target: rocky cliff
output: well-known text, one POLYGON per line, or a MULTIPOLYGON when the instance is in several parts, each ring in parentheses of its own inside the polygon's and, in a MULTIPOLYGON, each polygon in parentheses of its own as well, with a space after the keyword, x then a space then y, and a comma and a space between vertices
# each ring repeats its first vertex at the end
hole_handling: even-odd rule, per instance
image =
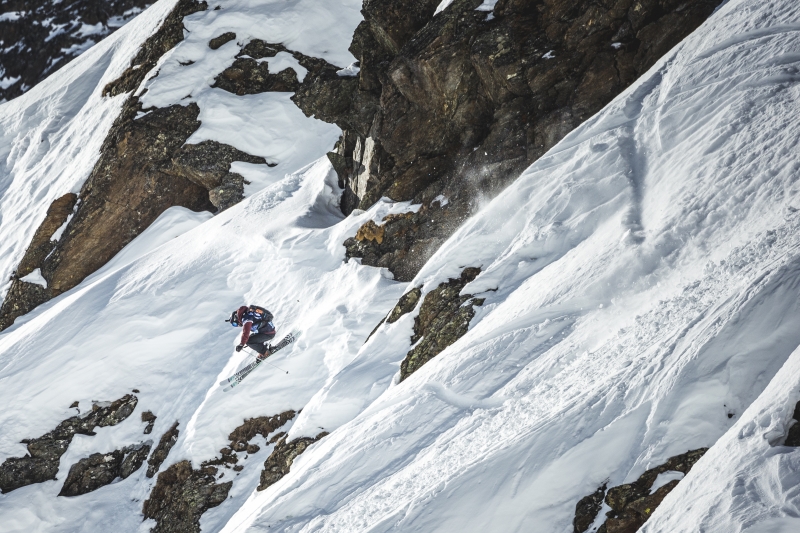
POLYGON ((127 22, 153 2, 152 0, 71 0, 56 2, 41 0, 4 0, 0 5, 0 103, 14 98, 25 92, 127 22))
POLYGON ((433 17, 438 1, 410 0, 403 5, 385 0, 366 0, 363 8, 364 22, 357 28, 350 50, 361 60, 358 86, 342 81, 334 88, 325 82, 298 92, 296 102, 306 113, 337 122, 345 132, 330 157, 345 190, 341 206, 346 214, 356 208, 366 209, 382 196, 423 204, 416 214, 386 221, 386 232, 399 236, 386 245, 366 238, 347 244, 348 256, 364 258, 362 263, 390 268, 399 280, 410 281, 429 257, 481 202, 497 194, 523 170, 577 126, 602 108, 708 17, 720 0, 607 0, 598 2, 499 0, 491 11, 479 0, 457 0, 433 17), (352 91, 350 109, 339 114, 325 106, 335 91, 352 91))

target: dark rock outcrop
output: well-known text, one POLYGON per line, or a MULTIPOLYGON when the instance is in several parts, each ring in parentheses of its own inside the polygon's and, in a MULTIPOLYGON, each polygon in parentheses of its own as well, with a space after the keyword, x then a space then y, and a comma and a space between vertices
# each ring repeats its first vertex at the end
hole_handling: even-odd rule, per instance
POLYGON ((795 406, 792 418, 794 422, 789 429, 784 444, 785 446, 800 447, 800 401, 795 406))
MULTIPOLYGON (((32 242, 24 261, 25 269, 40 268, 47 287, 15 278, 0 310, 0 330, 13 324, 14 320, 44 302, 72 288, 105 264, 170 207, 182 206, 195 211, 221 211, 243 199, 244 177, 229 171, 233 160, 266 164, 263 158, 252 156, 229 146, 212 141, 186 146, 185 142, 199 127, 199 107, 193 103, 186 106, 174 105, 167 108, 143 110, 137 97, 129 96, 101 147, 101 156, 80 191, 78 205, 59 240, 51 243, 44 228, 40 240, 47 239, 46 243, 32 242)), ((198 3, 193 0, 180 0, 158 31, 142 45, 128 70, 103 90, 107 96, 135 90, 163 54, 183 39, 183 16, 206 9, 206 2, 198 3)))
MULTIPOLYGON (((653 485, 659 475, 672 471, 687 474, 699 459, 704 455, 708 448, 702 448, 669 458, 664 464, 644 472, 636 481, 609 489, 603 501, 611 508, 604 523, 598 528, 597 533, 635 533, 649 518, 668 493, 672 491, 680 481, 673 480, 660 487, 651 494, 653 485)), ((576 506, 576 516, 573 523, 575 533, 582 533, 593 523, 600 508, 597 499, 605 490, 605 484, 594 493, 582 499, 576 506)))
POLYGON ((86 458, 82 459, 71 467, 66 480, 58 496, 77 496, 91 492, 111 483, 117 478, 125 479, 139 469, 145 461, 150 450, 150 444, 139 444, 104 454, 100 453, 95 453, 86 458))
POLYGON ((151 478, 156 474, 167 457, 172 448, 177 441, 179 434, 178 426, 180 422, 176 421, 170 429, 163 434, 152 454, 148 460, 148 466, 146 474, 147 478, 151 478))
POLYGON ((480 268, 468 267, 463 270, 460 277, 443 282, 435 289, 426 294, 414 324, 414 333, 411 339, 412 345, 418 343, 407 354, 400 366, 400 380, 402 381, 461 337, 468 331, 470 320, 475 316, 474 306, 481 306, 485 299, 460 294, 463 288, 480 274, 480 268))
POLYGON ((36 231, 24 255, 12 277, 12 284, 8 296, 0 307, 0 330, 9 327, 17 316, 24 315, 49 298, 47 289, 40 285, 20 280, 42 265, 45 258, 52 252, 57 242, 51 239, 54 234, 68 219, 77 201, 77 195, 69 193, 52 202, 47 211, 45 218, 36 231))
POLYGON ((439 230, 450 222, 446 219, 447 209, 440 209, 437 204, 436 209, 423 206, 416 212, 389 215, 384 218, 380 226, 370 220, 358 230, 356 236, 347 239, 344 243, 347 258, 361 258, 362 264, 372 266, 388 268, 398 281, 410 281, 427 261, 432 253, 443 243, 444 237, 439 230))
POLYGON ((157 416, 150 411, 146 411, 141 414, 141 420, 147 424, 143 432, 145 434, 149 434, 151 433, 156 420, 157 416))
POLYGON ((151 529, 151 533, 200 533, 200 517, 207 509, 219 506, 227 497, 233 482, 216 483, 217 468, 210 466, 193 469, 189 461, 184 460, 172 465, 158 475, 157 481, 143 507, 143 515, 156 521, 156 526, 151 529))
POLYGON ((0 102, 16 98, 129 21, 154 1, 150 0, 68 0, 57 2, 46 0, 7 0, 2 3, 2 13, 7 16, 0 19, 0 79, 5 79, 7 83, 0 87, 0 102))
POLYGON ((225 44, 236 39, 236 34, 233 32, 226 32, 210 40, 208 45, 212 50, 216 50, 225 44))
POLYGON ((172 156, 171 160, 163 170, 167 174, 184 178, 204 188, 209 191, 209 201, 221 212, 242 200, 244 196, 244 178, 239 174, 230 172, 231 162, 238 161, 257 164, 268 164, 264 158, 250 155, 231 146, 214 141, 204 141, 197 144, 185 144, 172 156))
POLYGON ((388 233, 393 225, 427 225, 423 233, 405 232, 406 237, 381 248, 377 259, 363 255, 365 263, 389 267, 400 281, 408 281, 448 236, 475 210, 478 199, 493 196, 581 122, 593 115, 649 68, 654 62, 707 18, 720 0, 678 0, 552 1, 535 3, 518 0, 499 0, 492 13, 476 11, 482 0, 457 0, 436 17, 431 16, 438 2, 421 0, 392 1, 364 1, 364 21, 356 30, 351 48, 361 67, 355 91, 347 78, 307 84, 294 98, 304 113, 337 123, 345 132, 330 158, 346 190, 340 204, 346 215, 357 206, 365 210, 383 195, 398 201, 411 200, 426 207, 411 222, 398 219, 385 224, 388 233), (352 105, 344 113, 318 112, 328 93, 337 92, 347 96, 352 105))
POLYGON ((146 517, 156 520, 157 524, 151 533, 187 533, 200 531, 199 522, 201 516, 207 509, 217 506, 225 500, 232 485, 232 481, 219 484, 215 481, 224 475, 219 467, 239 472, 243 469, 236 452, 257 453, 260 448, 257 444, 249 442, 259 435, 265 438, 297 415, 291 410, 275 415, 247 419, 229 434, 229 445, 220 450, 220 457, 202 462, 199 469, 193 469, 189 461, 180 461, 160 473, 148 499, 144 502, 143 512, 146 517))
POLYGON ((378 329, 384 322, 393 323, 400 319, 403 315, 407 314, 414 310, 421 296, 421 287, 415 287, 410 291, 403 295, 395 306, 386 317, 379 322, 371 332, 367 339, 369 339, 378 329))
POLYGON ((265 489, 277 482, 290 472, 291 463, 311 445, 329 434, 326 432, 322 432, 313 438, 307 437, 298 438, 288 442, 286 436, 282 436, 275 444, 273 451, 264 464, 264 469, 261 474, 259 486, 256 489, 260 491, 265 489))
POLYGON ((575 517, 573 521, 573 529, 574 533, 584 533, 591 526, 601 509, 605 497, 606 485, 604 484, 593 493, 581 499, 576 505, 575 517))
POLYGON ((69 418, 60 423, 55 429, 37 438, 24 440, 23 443, 27 445, 28 453, 25 457, 7 459, 0 467, 0 491, 4 493, 32 484, 56 479, 61 456, 65 453, 75 434, 93 435, 96 427, 114 426, 127 418, 135 409, 138 399, 132 395, 126 395, 118 400, 108 403, 95 403, 87 413, 69 418))
POLYGON ((240 451, 247 451, 247 453, 254 453, 259 450, 250 451, 252 444, 249 443, 256 435, 260 435, 266 439, 273 432, 295 417, 297 412, 291 410, 279 414, 268 417, 258 417, 245 420, 243 424, 235 429, 229 436, 231 450, 240 451))
MULTIPOLYGON (((203 462, 201 466, 222 466, 229 468, 239 462, 237 452, 249 454, 254 454, 261 450, 259 445, 249 442, 259 434, 266 440, 269 435, 296 416, 296 412, 291 410, 275 415, 247 419, 229 435, 230 444, 220 450, 221 457, 203 462)), ((239 465, 233 469, 239 472, 243 467, 239 465)))

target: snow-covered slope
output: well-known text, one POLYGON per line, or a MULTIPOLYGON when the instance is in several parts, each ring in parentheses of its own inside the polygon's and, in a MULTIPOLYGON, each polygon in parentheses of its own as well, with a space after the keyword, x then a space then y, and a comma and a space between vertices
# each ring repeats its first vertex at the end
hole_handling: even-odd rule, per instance
MULTIPOLYGON (((227 500, 202 516, 202 531, 570 531, 576 502, 605 482, 617 486, 673 455, 719 442, 674 490, 646 526, 647 532, 708 531, 788 531, 796 529, 797 452, 764 444, 763 433, 780 429, 797 394, 797 355, 788 359, 800 343, 800 204, 799 191, 800 7, 790 0, 731 0, 694 34, 603 111, 566 138, 468 222, 437 253, 409 285, 393 282, 385 271, 344 261, 342 242, 367 220, 414 207, 386 201, 343 219, 336 206, 339 190, 328 162, 309 150, 290 175, 265 178, 262 190, 213 219, 174 207, 100 272, 30 314, 0 336, 0 460, 24 454, 23 438, 41 435, 69 415, 72 401, 114 400, 134 388, 140 390, 136 414, 118 426, 98 429, 96 437, 77 436, 60 462, 59 481, 79 458, 141 441, 140 410, 158 414, 154 437, 179 420, 180 436, 163 467, 185 458, 196 464, 213 457, 243 418, 304 408, 289 430, 290 438, 332 432, 294 461, 290 474, 263 492, 255 492, 260 466, 272 446, 249 457, 227 500), (422 285, 424 294, 470 265, 483 271, 463 292, 486 298, 464 337, 399 385, 398 366, 408 349, 415 311, 367 336, 409 287, 422 285), (263 365, 235 391, 224 394, 216 383, 247 360, 232 350, 238 333, 222 321, 234 307, 246 302, 265 305, 275 312, 279 332, 300 331, 298 342, 263 365)), ((57 497, 61 481, 28 486, 0 496, 0 514, 7 531, 147 531, 154 523, 141 520, 141 507, 154 483, 141 470, 129 478, 78 498, 57 497)), ((36 89, 0 109, 1 119, 18 126, 0 145, 8 154, 4 174, 2 236, 12 255, 29 239, 33 221, 9 222, 4 209, 38 197, 24 190, 20 167, 43 192, 42 206, 81 180, 80 172, 49 182, 35 167, 70 151, 56 148, 15 168, 33 125, 46 123, 45 89, 36 89)), ((205 83, 182 95, 168 64, 200 51, 201 22, 163 62, 163 73, 149 81, 147 97, 172 104, 189 94, 200 104, 204 135, 261 155, 244 135, 234 136, 242 111, 225 117, 226 101, 205 83)), ((133 51, 113 55, 112 46, 157 17, 153 8, 96 48, 120 72, 133 51)), ((94 71, 90 51, 65 69, 94 71)), ((259 94, 253 112, 281 104, 259 94)), ((93 111, 105 105, 86 81, 93 111)), ((98 146, 104 133, 99 129, 83 141, 98 146)), ((48 94, 72 95, 54 85, 48 94)))

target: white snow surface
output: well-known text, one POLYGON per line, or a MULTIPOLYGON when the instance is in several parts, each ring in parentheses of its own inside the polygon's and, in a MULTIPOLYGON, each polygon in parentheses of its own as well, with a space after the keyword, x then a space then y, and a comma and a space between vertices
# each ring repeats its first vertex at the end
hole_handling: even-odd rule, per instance
POLYGON ((41 275, 41 269, 37 268, 27 275, 21 278, 20 279, 29 283, 37 284, 47 289, 47 282, 45 278, 41 275))
MULTIPOLYGON (((280 31, 291 34, 281 14, 295 7, 316 34, 325 32, 311 0, 225 4, 221 10, 201 13, 187 23, 188 38, 163 60, 160 75, 147 81, 147 97, 167 106, 189 95, 200 105, 203 126, 191 143, 212 137, 259 155, 298 165, 282 176, 239 163, 236 168, 260 181, 245 201, 215 217, 172 208, 97 274, 21 319, 0 336, 0 460, 26 453, 20 439, 43 434, 92 400, 114 400, 136 387, 140 403, 129 420, 91 436, 77 436, 60 462, 59 479, 0 495, 0 513, 6 531, 146 531, 155 524, 141 520, 141 507, 154 483, 143 471, 82 497, 56 498, 70 465, 83 457, 143 441, 141 411, 156 412, 155 440, 178 419, 181 434, 162 469, 183 458, 198 464, 214 457, 244 418, 304 409, 289 428, 291 438, 331 432, 294 461, 290 474, 263 492, 255 491, 261 464, 271 451, 271 444, 246 460, 240 476, 228 470, 221 481, 234 480, 230 498, 202 516, 202 531, 280 531, 571 532, 575 503, 605 482, 616 486, 689 449, 712 447, 658 509, 643 531, 660 532, 779 532, 798 531, 800 452, 780 445, 800 389, 800 122, 800 7, 790 0, 731 0, 628 90, 551 150, 455 233, 409 284, 393 281, 387 271, 344 261, 342 242, 366 221, 420 207, 383 200, 368 210, 341 216, 335 175, 320 150, 270 152, 246 133, 270 113, 301 131, 323 126, 293 114, 281 95, 227 96, 210 85, 239 49, 231 43, 197 57, 196 64, 178 68, 216 34, 236 30, 238 41, 257 36, 341 65, 350 64, 344 36, 286 37, 242 33, 244 20, 262 29, 272 23, 266 15, 253 24, 251 6, 274 7, 280 31), (418 309, 368 336, 404 292, 419 285, 425 294, 469 265, 483 270, 463 291, 484 299, 466 335, 400 384, 396 380, 418 309), (264 365, 228 394, 216 385, 250 357, 233 351, 239 332, 222 321, 243 302, 263 304, 275 313, 279 334, 299 332, 298 340, 268 361, 287 371, 264 365), (182 89, 175 73, 186 73, 182 89)), ((81 183, 95 155, 63 159, 84 176, 55 171, 72 143, 35 152, 34 128, 48 120, 47 105, 64 106, 73 80, 85 92, 79 105, 111 115, 120 101, 92 100, 100 74, 86 57, 124 67, 135 49, 114 54, 112 47, 156 18, 154 7, 35 89, 0 108, 0 120, 17 128, 1 139, 7 163, 1 174, 3 259, 12 269, 39 221, 21 206, 35 199, 44 211, 49 201, 81 183)), ((113 116, 81 139, 98 147, 113 116)), ((274 133, 274 141, 312 133, 274 133)))

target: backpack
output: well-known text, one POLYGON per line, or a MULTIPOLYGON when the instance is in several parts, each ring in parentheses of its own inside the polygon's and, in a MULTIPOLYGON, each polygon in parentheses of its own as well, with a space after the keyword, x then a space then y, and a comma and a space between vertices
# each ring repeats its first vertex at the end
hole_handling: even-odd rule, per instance
POLYGON ((254 321, 257 331, 262 331, 262 329, 267 330, 264 332, 274 332, 274 327, 271 323, 274 317, 273 314, 264 308, 256 305, 249 305, 249 313, 253 315, 254 321))

